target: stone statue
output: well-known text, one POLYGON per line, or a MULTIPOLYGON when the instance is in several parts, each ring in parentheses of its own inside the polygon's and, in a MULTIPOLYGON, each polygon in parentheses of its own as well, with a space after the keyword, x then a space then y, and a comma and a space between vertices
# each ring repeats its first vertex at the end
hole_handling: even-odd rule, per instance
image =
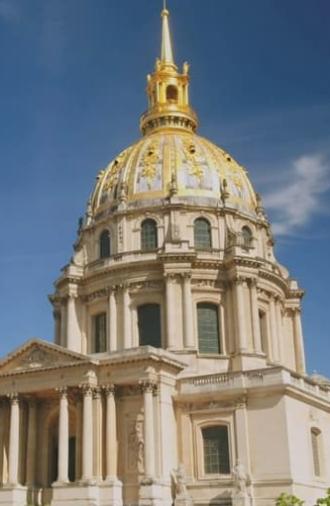
POLYGON ((184 62, 183 67, 183 74, 186 75, 190 72, 189 71, 190 66, 188 62, 184 62))
POLYGON ((248 477, 245 471, 244 465, 240 462, 239 458, 234 466, 232 474, 233 475, 234 487, 234 495, 241 497, 246 496, 247 494, 247 487, 248 477))
POLYGON ((144 472, 144 440, 143 435, 142 424, 141 423, 137 422, 135 426, 135 439, 137 454, 137 470, 139 474, 143 474, 144 472))
POLYGON ((175 497, 174 506, 192 506, 192 500, 188 492, 186 484, 187 482, 184 466, 181 462, 177 469, 173 470, 172 475, 174 483, 175 489, 175 497))
POLYGON ((187 497, 186 477, 185 473, 184 466, 181 462, 178 467, 173 473, 175 487, 176 498, 183 497, 187 497))

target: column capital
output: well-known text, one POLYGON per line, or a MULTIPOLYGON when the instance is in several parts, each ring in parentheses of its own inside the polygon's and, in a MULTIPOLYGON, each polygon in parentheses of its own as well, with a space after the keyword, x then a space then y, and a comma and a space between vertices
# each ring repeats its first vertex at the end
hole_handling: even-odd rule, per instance
POLYGON ((6 395, 9 400, 11 405, 16 404, 18 404, 20 400, 20 397, 18 393, 16 392, 11 392, 6 395))
POLYGON ((102 390, 101 387, 95 387, 93 390, 93 399, 100 399, 101 397, 102 390))
POLYGON ((115 396, 116 388, 117 387, 113 384, 109 384, 105 385, 101 385, 103 386, 101 387, 104 392, 106 396, 115 396))
POLYGON ((95 387, 91 385, 87 384, 80 384, 79 387, 80 388, 82 392, 85 397, 92 397, 94 392, 95 387))
POLYGON ((181 273, 180 274, 181 278, 185 281, 187 281, 191 280, 192 276, 192 273, 190 272, 183 272, 181 273))
POLYGON ((63 387, 58 387, 55 389, 58 394, 59 394, 60 398, 67 398, 68 394, 68 387, 66 386, 61 386, 63 387))
POLYGON ((258 282, 258 278, 254 277, 250 277, 252 278, 249 278, 249 283, 251 287, 253 287, 257 288, 258 282))
POLYGON ((151 393, 154 395, 156 395, 158 388, 158 386, 156 382, 151 380, 140 381, 139 384, 140 388, 143 393, 151 393))

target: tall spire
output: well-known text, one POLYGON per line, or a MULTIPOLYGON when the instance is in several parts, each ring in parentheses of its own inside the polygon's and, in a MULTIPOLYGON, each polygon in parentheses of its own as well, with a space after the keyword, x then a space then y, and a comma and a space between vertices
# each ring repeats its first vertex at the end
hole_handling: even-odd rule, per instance
POLYGON ((169 12, 166 7, 166 0, 164 0, 164 4, 163 9, 161 13, 162 21, 162 31, 161 54, 161 61, 168 64, 174 64, 173 52, 172 45, 170 30, 169 25, 169 12))
POLYGON ((154 72, 147 76, 147 85, 148 107, 147 111, 142 116, 140 122, 140 127, 144 136, 157 130, 172 129, 178 129, 193 132, 197 129, 198 120, 196 115, 190 106, 189 99, 189 66, 187 62, 183 64, 181 73, 174 61, 170 30, 169 27, 169 12, 166 5, 166 0, 164 0, 163 9, 161 13, 162 21, 162 32, 161 55, 156 60, 154 72))

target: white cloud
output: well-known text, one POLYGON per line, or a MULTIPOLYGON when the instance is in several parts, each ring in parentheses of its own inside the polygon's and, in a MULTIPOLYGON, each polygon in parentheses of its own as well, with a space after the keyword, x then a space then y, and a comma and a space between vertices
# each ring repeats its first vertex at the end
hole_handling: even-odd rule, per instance
POLYGON ((20 15, 19 10, 17 4, 14 0, 0 0, 0 20, 2 20, 8 23, 17 22, 19 19, 20 15))
POLYGON ((273 225, 273 230, 275 234, 282 235, 287 235, 291 233, 296 229, 308 223, 313 215, 318 212, 322 212, 324 208, 322 197, 330 188, 330 162, 323 156, 318 154, 303 156, 294 161, 291 169, 288 174, 288 178, 286 183, 264 197, 265 205, 268 209, 274 213, 275 219, 273 225))

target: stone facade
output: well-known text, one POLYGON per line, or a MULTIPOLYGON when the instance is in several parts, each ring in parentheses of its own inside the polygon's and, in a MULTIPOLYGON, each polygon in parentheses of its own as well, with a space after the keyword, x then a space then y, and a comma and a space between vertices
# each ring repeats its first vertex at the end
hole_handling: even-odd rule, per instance
POLYGON ((196 134, 197 117, 188 104, 189 66, 185 63, 181 75, 173 60, 168 23, 168 11, 164 9, 162 55, 148 81, 149 110, 141 117, 142 140, 122 153, 99 175, 79 231, 72 260, 63 270, 50 299, 54 309, 55 333, 54 344, 37 340, 29 341, 0 362, 0 505, 159 506, 222 505, 271 506, 282 491, 295 494, 312 506, 330 482, 329 452, 330 444, 330 390, 328 382, 306 375, 300 308, 303 292, 274 257, 272 233, 259 196, 254 192, 245 170, 230 155, 196 134))

